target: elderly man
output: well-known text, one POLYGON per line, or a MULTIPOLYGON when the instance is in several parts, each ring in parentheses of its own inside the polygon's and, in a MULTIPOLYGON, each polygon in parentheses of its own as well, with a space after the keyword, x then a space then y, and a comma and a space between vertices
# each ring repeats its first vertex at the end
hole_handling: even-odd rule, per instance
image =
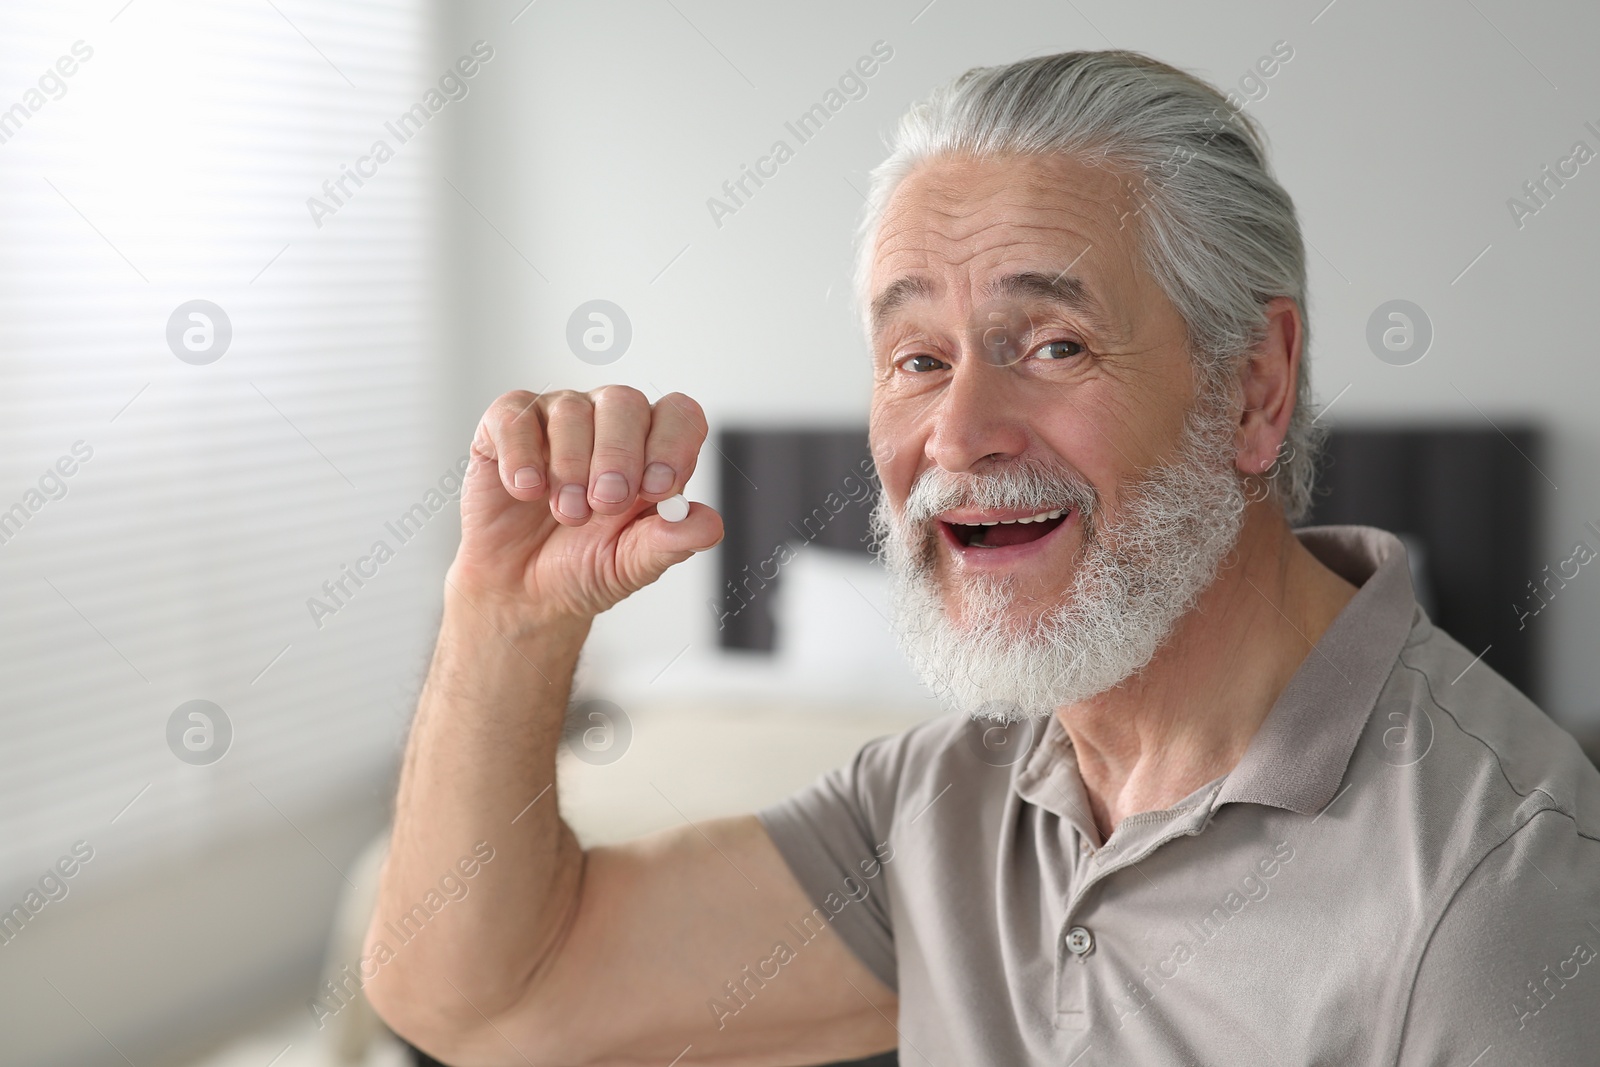
POLYGON ((693 400, 620 388, 501 396, 479 424, 462 501, 463 536, 399 791, 394 838, 368 943, 371 1000, 400 1033, 451 1064, 808 1064, 897 1049, 907 1064, 1593 1064, 1600 1050, 1600 778, 1567 735, 1420 611, 1398 539, 1370 528, 1291 529, 1308 502, 1316 441, 1307 396, 1304 250, 1291 200, 1269 174, 1258 130, 1203 81, 1133 53, 1087 51, 972 71, 907 114, 874 183, 857 280, 875 368, 871 434, 883 492, 875 519, 907 654, 957 714, 864 746, 851 764, 771 808, 584 852, 548 797, 573 668, 592 618, 722 536, 718 515, 699 503, 677 524, 655 512, 691 475, 707 426, 693 400), (474 872, 471 894, 436 910, 425 903, 442 874, 474 872), (402 944, 398 932, 421 901, 432 928, 402 944))

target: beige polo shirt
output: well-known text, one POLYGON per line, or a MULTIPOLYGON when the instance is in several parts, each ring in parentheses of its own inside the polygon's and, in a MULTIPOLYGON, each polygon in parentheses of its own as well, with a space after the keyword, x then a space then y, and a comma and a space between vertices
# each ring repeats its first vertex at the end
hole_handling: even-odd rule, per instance
POLYGON ((1069 742, 1056 719, 1001 728, 950 716, 865 745, 851 763, 758 814, 797 877, 854 953, 898 995, 901 1063, 942 1065, 1435 1065, 1600 1065, 1600 776, 1565 732, 1460 644, 1433 626, 1415 602, 1403 547, 1393 535, 1363 526, 1300 530, 1302 543, 1360 589, 1293 676, 1236 767, 1167 810, 1131 815, 1100 843, 1069 742))

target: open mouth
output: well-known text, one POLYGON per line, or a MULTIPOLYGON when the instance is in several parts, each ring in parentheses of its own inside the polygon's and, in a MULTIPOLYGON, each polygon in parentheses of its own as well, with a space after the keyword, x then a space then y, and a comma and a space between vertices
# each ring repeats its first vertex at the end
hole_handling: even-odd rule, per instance
POLYGON ((1072 512, 1072 508, 1066 507, 1015 518, 966 523, 944 522, 957 543, 965 547, 984 549, 1010 547, 1040 540, 1060 526, 1072 512))

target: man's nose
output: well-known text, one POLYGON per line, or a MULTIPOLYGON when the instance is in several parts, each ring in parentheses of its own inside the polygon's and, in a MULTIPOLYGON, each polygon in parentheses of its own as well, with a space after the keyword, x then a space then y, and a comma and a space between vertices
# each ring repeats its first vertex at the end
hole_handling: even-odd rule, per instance
POLYGON ((926 446, 927 458, 950 472, 965 473, 992 462, 1011 460, 1021 455, 1028 446, 1028 428, 1013 388, 1015 375, 1009 369, 984 359, 982 352, 970 345, 956 366, 930 415, 932 423, 926 446))

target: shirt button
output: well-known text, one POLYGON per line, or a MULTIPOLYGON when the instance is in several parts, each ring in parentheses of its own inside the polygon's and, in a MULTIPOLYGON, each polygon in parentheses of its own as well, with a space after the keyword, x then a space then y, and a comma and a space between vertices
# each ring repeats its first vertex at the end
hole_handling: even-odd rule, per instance
POLYGON ((1082 957, 1086 955, 1093 949, 1094 943, 1093 935, 1087 928, 1080 926, 1075 926, 1068 931, 1065 941, 1067 949, 1075 955, 1082 957))

